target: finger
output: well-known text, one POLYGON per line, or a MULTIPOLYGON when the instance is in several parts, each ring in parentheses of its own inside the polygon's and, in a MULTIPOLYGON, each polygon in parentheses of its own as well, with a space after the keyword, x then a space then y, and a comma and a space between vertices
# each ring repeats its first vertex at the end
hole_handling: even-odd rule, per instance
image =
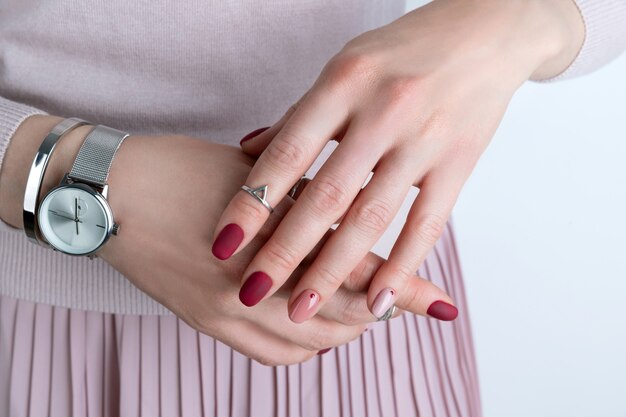
POLYGON ((294 289, 289 303, 291 319, 300 323, 310 318, 317 313, 317 308, 321 307, 339 287, 379 239, 395 216, 410 189, 415 168, 408 158, 401 158, 391 155, 381 161, 372 179, 361 192, 350 208, 336 231, 328 240, 314 262, 305 273, 294 289), (304 297, 310 297, 310 293, 317 296, 317 306, 303 303, 304 297))
MULTIPOLYGON (((377 316, 373 315, 368 306, 367 298, 367 291, 375 274, 384 263, 383 259, 373 253, 369 253, 332 297, 320 309, 317 316, 336 321, 346 325, 355 325, 377 321, 393 304, 387 307, 382 307, 377 316)), ((416 276, 407 282, 403 293, 408 294, 419 294, 429 291, 439 292, 443 298, 447 295, 431 282, 420 277, 416 276)), ((401 315, 405 310, 397 308, 392 318, 401 315)), ((403 296, 397 306, 406 304, 403 296)))
MULTIPOLYGON (((349 205, 360 189, 381 154, 385 145, 384 141, 376 141, 377 144, 366 150, 358 140, 360 135, 355 132, 352 138, 347 137, 338 147, 303 191, 294 205, 285 216, 270 238, 253 259, 244 273, 245 280, 240 292, 240 298, 245 305, 252 306, 274 293, 287 279, 304 258, 324 235, 334 222, 349 205)), ((317 302, 315 294, 309 301, 317 302)), ((358 260, 364 257, 366 253, 362 253, 358 260)), ((346 275, 352 270, 345 270, 346 275)))
MULTIPOLYGON (((340 287, 334 295, 323 306, 315 317, 301 324, 295 324, 299 327, 304 325, 318 318, 324 318, 347 326, 368 325, 378 320, 369 310, 367 303, 367 292, 354 292, 340 287)), ((405 311, 397 308, 392 317, 393 319, 405 311)))
MULTIPOLYGON (((333 134, 342 126, 347 116, 347 110, 339 100, 327 99, 326 95, 310 93, 260 156, 249 174, 245 184, 252 189, 272 207, 276 206, 284 197, 291 188, 310 167, 333 134)), ((212 249, 213 254, 219 259, 226 259, 239 251, 252 240, 271 213, 263 204, 246 191, 240 190, 235 195, 226 208, 217 224, 212 249)))
POLYGON ((318 317, 308 322, 304 326, 293 323, 285 313, 286 305, 286 299, 278 297, 272 297, 255 308, 255 313, 251 318, 257 325, 269 332, 274 332, 279 328, 281 337, 307 350, 316 351, 345 344, 357 338, 365 331, 367 324, 361 323, 354 325, 345 325, 333 320, 318 317))
POLYGON ((372 313, 376 316, 394 304, 408 311, 422 315, 428 315, 443 320, 453 320, 458 313, 453 301, 444 291, 427 281, 416 281, 416 271, 441 235, 464 181, 462 175, 435 175, 427 176, 423 182, 419 193, 410 210, 405 224, 391 252, 388 260, 377 272, 368 291, 368 300, 372 313))
POLYGON ((296 110, 307 95, 308 91, 296 103, 291 106, 279 120, 273 126, 264 128, 258 129, 246 135, 240 142, 243 152, 251 156, 258 157, 265 149, 277 134, 284 126, 296 110))
POLYGON ((376 272, 384 262, 384 259, 370 251, 361 261, 353 271, 349 274, 344 283, 330 299, 320 309, 318 316, 347 325, 353 325, 370 323, 376 319, 371 313, 368 308, 367 301, 367 289, 376 272))
MULTIPOLYGON (((348 276, 341 287, 337 291, 319 311, 318 316, 350 326, 370 323, 377 320, 369 310, 367 303, 367 290, 376 272, 385 261, 382 257, 370 252, 361 261, 357 266, 348 276)), ((296 274, 292 274, 289 285, 284 285, 281 289, 273 298, 279 294, 287 300, 297 282, 296 274)), ((335 231, 330 230, 307 257, 314 260, 326 241, 335 231)), ((402 312, 398 308, 398 313, 394 317, 402 312)))

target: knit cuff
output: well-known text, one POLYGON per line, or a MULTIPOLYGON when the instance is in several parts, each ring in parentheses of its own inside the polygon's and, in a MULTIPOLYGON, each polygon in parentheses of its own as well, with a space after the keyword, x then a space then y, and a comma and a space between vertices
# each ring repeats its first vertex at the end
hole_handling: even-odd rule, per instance
POLYGON ((567 69, 555 77, 543 80, 536 80, 542 82, 549 82, 572 78, 586 74, 598 69, 617 57, 626 49, 626 0, 574 0, 582 16, 585 26, 585 40, 577 56, 567 69))
MULTIPOLYGON (((24 120, 31 116, 41 114, 46 114, 45 112, 29 106, 10 101, 0 97, 0 170, 1 170, 6 150, 15 132, 24 120)), ((0 218, 0 232, 8 231, 19 232, 19 230, 5 223, 0 218)))

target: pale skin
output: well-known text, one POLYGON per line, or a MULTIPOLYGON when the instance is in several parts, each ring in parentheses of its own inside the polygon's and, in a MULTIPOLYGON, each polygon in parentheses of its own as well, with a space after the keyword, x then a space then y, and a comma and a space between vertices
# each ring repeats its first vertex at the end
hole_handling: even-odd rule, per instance
MULTIPOLYGON (((119 235, 111 238, 98 254, 138 287, 164 305, 198 331, 218 339, 249 357, 268 365, 283 365, 305 361, 320 350, 344 344, 360 336, 374 319, 367 309, 366 292, 373 274, 384 260, 371 253, 350 273, 344 285, 316 318, 303 326, 292 323, 285 314, 290 284, 256 309, 247 308, 240 303, 237 297, 241 273, 293 202, 289 197, 277 206, 275 214, 246 249, 227 262, 218 261, 210 255, 210 241, 217 219, 240 184, 249 173, 254 160, 236 148, 182 136, 131 136, 124 143, 116 155, 109 179, 109 201, 116 220, 122 226, 119 235)), ((62 118, 48 116, 33 116, 24 121, 12 139, 0 171, 0 218, 11 225, 22 229, 22 204, 27 175, 34 155, 43 138, 62 118)), ((81 127, 61 139, 53 155, 44 179, 42 195, 59 183, 63 175, 68 172, 89 127, 81 127)), ((435 297, 448 298, 444 292, 427 281, 415 283, 435 297)), ((316 254, 315 248, 295 271, 294 278, 300 277, 316 254)))
MULTIPOLYGON (((358 337, 375 317, 368 311, 381 288, 394 287, 398 308, 422 315, 435 300, 455 304, 443 291, 414 273, 439 235, 460 188, 489 141, 514 91, 529 77, 544 78, 560 73, 574 58, 584 38, 582 22, 571 0, 503 1, 439 0, 384 27, 357 37, 331 60, 311 90, 269 130, 243 144, 244 156, 239 150, 180 136, 147 137, 131 136, 119 151, 110 176, 110 204, 122 228, 99 255, 134 283, 196 329, 267 365, 302 362, 324 348, 340 345, 358 337), (410 186, 422 189, 387 263, 368 251, 382 233, 410 186), (329 139, 342 140, 337 151, 295 203, 284 196, 329 139), (243 280, 259 269, 272 276, 273 286, 254 309, 243 306, 236 297, 243 280), (213 259, 209 248, 224 225, 238 223, 243 229, 245 237, 230 260, 213 259), (321 300, 304 323, 293 324, 285 313, 304 289, 314 289, 321 300), (277 209, 271 217, 262 205, 237 189, 243 183, 253 187, 270 184, 269 203, 277 209), (355 198, 369 172, 374 171, 373 181, 355 198), (329 233, 329 226, 346 213, 337 232, 329 233), (273 253, 289 254, 277 259, 273 253)), ((21 207, 28 168, 43 137, 61 119, 39 115, 24 122, 9 145, 0 174, 0 219, 21 228, 21 207)), ((86 131, 82 127, 60 142, 44 184, 44 191, 57 184, 70 166, 86 131)))
MULTIPOLYGON (((272 284, 264 297, 269 297, 281 287, 307 253, 318 244, 330 225, 343 216, 337 231, 323 245, 319 254, 291 291, 289 311, 292 317, 301 295, 317 294, 317 305, 295 321, 301 322, 315 317, 341 285, 346 274, 365 256, 389 225, 412 185, 421 189, 387 261, 377 271, 368 290, 367 303, 371 310, 378 293, 393 288, 396 305, 415 314, 425 314, 428 302, 414 302, 415 272, 440 236, 460 191, 491 139, 515 91, 528 79, 545 79, 559 74, 575 59, 584 39, 584 25, 573 0, 437 0, 389 24, 353 39, 329 61, 310 90, 269 129, 242 143, 243 151, 259 158, 244 183, 253 188, 268 184, 267 202, 277 204, 301 175, 305 173, 328 141, 335 139, 340 144, 246 268, 242 277, 242 292, 247 279, 258 270, 271 277, 272 284), (371 171, 374 177, 362 187, 371 171)), ((266 221, 269 213, 259 204, 252 204, 245 192, 237 192, 217 223, 215 238, 226 225, 237 224, 243 231, 243 239, 234 254, 247 247, 266 221)))

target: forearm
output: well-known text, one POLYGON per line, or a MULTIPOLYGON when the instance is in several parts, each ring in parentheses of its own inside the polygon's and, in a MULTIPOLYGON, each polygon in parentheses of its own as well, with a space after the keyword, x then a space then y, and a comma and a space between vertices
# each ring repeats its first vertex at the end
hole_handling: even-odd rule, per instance
MULTIPOLYGON (((44 138, 62 118, 52 116, 36 115, 28 118, 22 123, 15 133, 6 152, 0 173, 0 219, 12 226, 23 229, 22 208, 26 184, 33 158, 44 138)), ((88 126, 76 129, 60 140, 50 160, 42 185, 41 192, 45 192, 59 183, 63 175, 68 171, 86 133, 88 126)))

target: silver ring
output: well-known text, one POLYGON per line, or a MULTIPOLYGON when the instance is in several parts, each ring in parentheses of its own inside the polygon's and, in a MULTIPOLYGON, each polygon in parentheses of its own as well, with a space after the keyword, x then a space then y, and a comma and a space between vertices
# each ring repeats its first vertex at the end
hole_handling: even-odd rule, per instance
POLYGON ((378 321, 386 321, 393 317, 396 311, 396 306, 394 305, 388 309, 379 319, 378 317, 378 321))
POLYGON ((263 204, 264 207, 271 213, 274 211, 270 204, 265 200, 267 193, 268 189, 268 185, 266 185, 253 189, 245 185, 240 188, 245 191, 263 204))
POLYGON ((288 194, 288 196, 295 200, 298 193, 302 191, 300 188, 302 184, 305 184, 311 180, 309 179, 304 176, 302 176, 294 185, 290 190, 288 194))

